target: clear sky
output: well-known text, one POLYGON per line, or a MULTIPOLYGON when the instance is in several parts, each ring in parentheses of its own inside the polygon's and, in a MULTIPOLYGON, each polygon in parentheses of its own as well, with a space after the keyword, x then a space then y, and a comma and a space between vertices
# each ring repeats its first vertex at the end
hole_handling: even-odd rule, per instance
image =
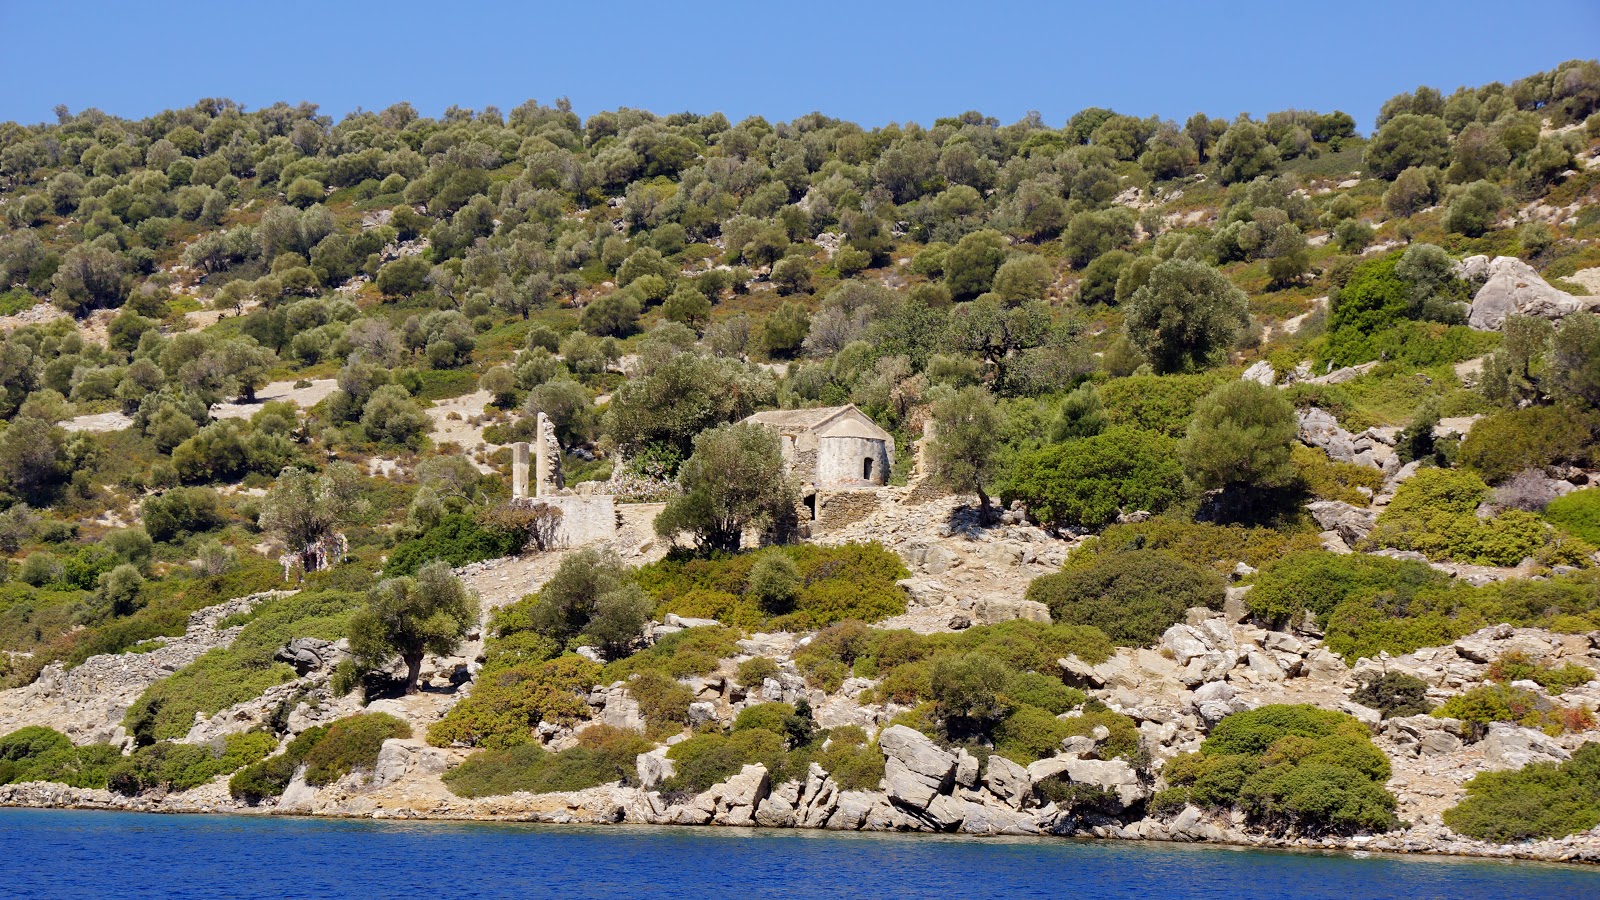
POLYGON ((1053 126, 1087 105, 1182 119, 1198 109, 1218 117, 1288 108, 1345 109, 1367 130, 1383 99, 1423 83, 1449 91, 1459 85, 1511 80, 1570 58, 1600 56, 1600 0, 1544 0, 1530 4, 1468 0, 1346 0, 1342 2, 1018 2, 1014 0, 801 2, 694 0, 687 2, 345 2, 341 0, 254 2, 0 1, 5 70, 0 76, 0 121, 51 122, 56 103, 137 118, 209 96, 229 97, 252 109, 278 101, 316 103, 333 116, 407 100, 428 116, 449 106, 510 108, 530 97, 548 103, 566 95, 580 115, 620 106, 789 119, 813 110, 871 125, 932 119, 974 108, 1008 123, 1035 109, 1053 126))

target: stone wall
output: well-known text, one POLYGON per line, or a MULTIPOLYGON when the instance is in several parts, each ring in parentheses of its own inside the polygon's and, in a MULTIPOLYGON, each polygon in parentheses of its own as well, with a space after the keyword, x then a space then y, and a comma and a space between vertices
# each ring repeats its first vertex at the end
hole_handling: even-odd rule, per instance
POLYGON ((584 496, 571 495, 567 496, 540 496, 536 502, 558 508, 563 512, 554 542, 555 548, 565 549, 579 547, 613 539, 617 533, 617 515, 613 495, 594 495, 584 496))
POLYGON ((860 488, 843 490, 819 491, 816 500, 817 508, 816 519, 813 526, 814 530, 827 530, 840 528, 868 517, 877 511, 886 498, 884 492, 875 488, 860 488))
POLYGON ((816 466, 816 481, 817 485, 866 483, 885 485, 892 465, 892 456, 886 443, 879 440, 855 437, 822 437, 819 443, 816 466), (864 471, 863 460, 872 460, 870 475, 864 471))

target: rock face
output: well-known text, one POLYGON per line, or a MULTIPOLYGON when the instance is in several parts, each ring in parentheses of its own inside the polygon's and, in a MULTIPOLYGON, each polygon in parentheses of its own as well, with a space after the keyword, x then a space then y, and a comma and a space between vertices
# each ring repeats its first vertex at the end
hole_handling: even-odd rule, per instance
POLYGON ((1352 434, 1339 426, 1337 419, 1330 413, 1319 408, 1312 407, 1298 411, 1298 438, 1307 445, 1321 449, 1333 460, 1367 466, 1391 475, 1399 471, 1401 464, 1393 446, 1397 438, 1398 430, 1370 428, 1358 434, 1352 434))
POLYGON ((1508 316, 1521 315, 1556 320, 1580 310, 1593 308, 1594 302, 1589 298, 1579 298, 1551 286, 1527 263, 1514 257, 1496 257, 1491 261, 1481 262, 1482 257, 1474 257, 1463 261, 1459 269, 1464 272, 1484 272, 1486 280, 1473 299, 1468 319, 1469 326, 1482 330, 1498 330, 1508 316))

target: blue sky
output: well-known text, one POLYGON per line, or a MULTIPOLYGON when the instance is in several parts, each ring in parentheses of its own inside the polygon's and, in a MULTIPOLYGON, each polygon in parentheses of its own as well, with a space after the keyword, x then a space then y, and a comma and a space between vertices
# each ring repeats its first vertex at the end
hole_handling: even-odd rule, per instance
POLYGON ((210 96, 227 96, 255 109, 277 100, 314 102, 332 116, 407 100, 429 116, 454 103, 470 108, 569 97, 580 116, 617 106, 787 119, 815 110, 870 125, 932 119, 974 108, 1009 123, 1036 109, 1053 125, 1090 104, 1181 119, 1197 109, 1218 117, 1288 108, 1345 109, 1366 129, 1384 98, 1424 83, 1444 89, 1518 77, 1571 58, 1600 55, 1600 4, 1592 0, 1543 0, 1532 17, 1503 2, 1194 2, 889 2, 817 0, 802 3, 708 0, 687 3, 339 2, 30 2, 0 1, 0 33, 7 35, 0 121, 45 122, 58 102, 136 118, 210 96))

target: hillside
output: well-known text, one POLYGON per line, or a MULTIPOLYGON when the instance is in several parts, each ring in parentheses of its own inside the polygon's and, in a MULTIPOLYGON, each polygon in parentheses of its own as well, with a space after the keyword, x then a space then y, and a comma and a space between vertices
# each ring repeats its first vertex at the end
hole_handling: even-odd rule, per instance
POLYGON ((1600 748, 1600 262, 1600 63, 1575 60, 1505 85, 1399 93, 1366 132, 1338 110, 1176 122, 1087 108, 1060 125, 963 115, 869 130, 815 113, 787 123, 623 109, 580 118, 565 101, 424 117, 405 103, 336 120, 308 104, 248 110, 221 98, 136 121, 61 108, 57 124, 0 127, 0 804, 1098 835, 1600 859, 1600 796, 1583 786, 1600 748))

